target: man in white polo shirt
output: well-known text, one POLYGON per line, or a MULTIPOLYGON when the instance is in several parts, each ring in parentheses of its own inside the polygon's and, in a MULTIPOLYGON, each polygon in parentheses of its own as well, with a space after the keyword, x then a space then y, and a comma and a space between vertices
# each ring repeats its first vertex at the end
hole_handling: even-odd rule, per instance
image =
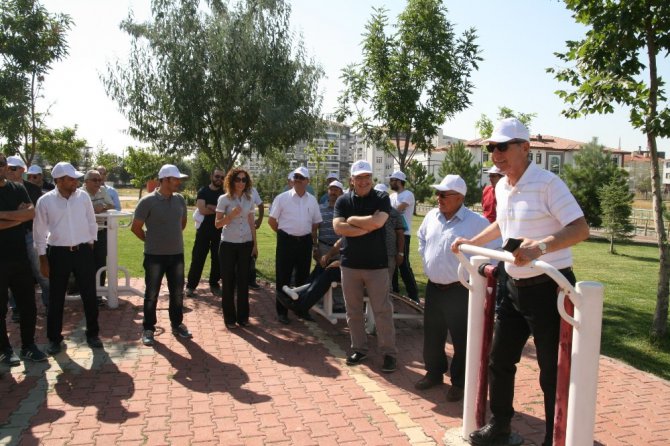
POLYGON ((528 266, 529 262, 539 258, 557 268, 571 283, 575 284, 570 247, 588 237, 589 229, 581 209, 563 181, 552 173, 537 166, 528 160, 530 141, 528 129, 514 117, 499 121, 488 141, 487 149, 494 163, 505 176, 496 185, 497 216, 495 221, 477 235, 469 239, 458 238, 452 245, 452 251, 457 252, 460 244, 482 245, 500 236, 505 240, 511 238, 520 239, 521 245, 513 251, 514 264, 506 264, 508 293, 504 296, 498 307, 489 361, 491 421, 470 435, 471 444, 479 446, 506 444, 511 434, 511 420, 514 414, 513 402, 516 367, 527 339, 533 335, 540 372, 540 383, 544 396, 546 433, 543 446, 552 445, 560 318, 556 307, 557 285, 550 277, 528 266))
MULTIPOLYGON (((291 276, 295 268, 295 286, 301 285, 305 283, 309 274, 313 246, 317 246, 317 228, 322 219, 316 198, 306 190, 309 183, 309 170, 301 165, 292 172, 293 188, 277 196, 272 205, 267 223, 277 234, 276 257, 276 294, 283 293, 283 287, 290 284, 291 276)), ((289 324, 288 309, 277 298, 276 307, 279 322, 283 324, 289 324)), ((305 312, 304 317, 309 317, 305 312)))
POLYGON ((419 302, 418 290, 409 257, 412 228, 412 219, 415 207, 415 198, 413 193, 405 188, 407 179, 405 174, 400 171, 395 171, 389 178, 390 187, 395 192, 390 195, 391 205, 404 217, 407 228, 404 234, 404 252, 399 254, 404 257, 404 261, 398 265, 393 277, 392 284, 392 288, 394 292, 399 292, 398 275, 400 275, 405 285, 408 297, 417 302, 419 302))

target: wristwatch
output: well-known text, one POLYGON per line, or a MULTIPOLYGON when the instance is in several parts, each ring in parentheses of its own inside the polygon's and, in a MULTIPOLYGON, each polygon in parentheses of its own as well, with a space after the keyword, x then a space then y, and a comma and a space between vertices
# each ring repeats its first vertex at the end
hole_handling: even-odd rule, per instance
POLYGON ((542 256, 543 255, 547 253, 547 246, 545 242, 541 242, 537 245, 540 250, 542 256))
POLYGON ((405 254, 403 253, 399 253, 397 254, 404 257, 405 254))

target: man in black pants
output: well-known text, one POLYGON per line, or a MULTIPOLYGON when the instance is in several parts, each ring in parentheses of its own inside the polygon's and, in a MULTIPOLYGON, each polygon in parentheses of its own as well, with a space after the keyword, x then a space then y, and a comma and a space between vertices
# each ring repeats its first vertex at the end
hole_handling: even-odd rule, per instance
MULTIPOLYGON (((311 260, 312 248, 317 242, 317 228, 322 219, 316 198, 306 191, 309 181, 309 170, 302 166, 293 170, 293 188, 277 196, 272 205, 267 224, 277 233, 276 258, 276 294, 284 293, 283 286, 290 285, 291 276, 295 268, 295 286, 300 285, 306 282, 309 272, 311 260)), ((277 298, 276 307, 279 322, 283 324, 289 324, 287 308, 277 298)), ((306 313, 302 317, 309 317, 306 313)))
POLYGON ((224 193, 222 186, 225 175, 221 169, 215 168, 211 175, 211 181, 209 185, 203 187, 198 191, 196 205, 200 214, 204 217, 196 232, 196 236, 192 251, 192 257, 188 275, 185 294, 189 297, 193 296, 200 280, 202 272, 208 253, 210 253, 210 260, 211 264, 209 278, 209 284, 213 293, 220 294, 220 271, 218 250, 221 239, 221 228, 217 229, 214 224, 218 197, 224 193))
POLYGON ((83 304, 86 318, 86 335, 88 345, 93 348, 102 348, 102 343, 99 337, 98 312, 95 277, 94 243, 97 238, 97 226, 93 206, 88 194, 79 188, 79 180, 84 174, 76 171, 70 163, 60 162, 51 170, 57 188, 45 194, 38 201, 33 226, 34 239, 40 261, 40 270, 43 276, 49 278, 50 290, 50 300, 47 319, 47 335, 49 342, 47 353, 54 355, 62 350, 62 327, 65 295, 70 274, 74 273, 83 304))
POLYGON ((22 345, 21 358, 37 361, 46 361, 46 355, 37 348, 34 342, 36 319, 35 297, 32 274, 25 241, 23 223, 32 219, 34 215, 34 207, 25 189, 22 185, 11 182, 5 177, 8 168, 6 156, 0 153, 0 245, 3 249, 4 255, 0 257, 0 363, 11 367, 19 365, 19 359, 15 354, 8 339, 6 325, 6 318, 8 299, 8 288, 12 290, 20 316, 20 329, 22 345))

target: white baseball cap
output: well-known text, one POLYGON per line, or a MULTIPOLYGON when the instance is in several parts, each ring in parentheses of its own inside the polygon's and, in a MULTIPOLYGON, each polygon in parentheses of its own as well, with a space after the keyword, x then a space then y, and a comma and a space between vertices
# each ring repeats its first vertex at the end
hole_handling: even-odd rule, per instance
POLYGON ((388 192, 388 188, 385 184, 381 183, 379 183, 375 185, 373 189, 378 191, 387 192, 388 192))
POLYGON ((73 178, 80 178, 84 176, 84 173, 78 171, 74 169, 71 163, 65 162, 58 162, 53 168, 51 174, 52 178, 60 178, 66 176, 73 178))
POLYGON ((24 161, 18 156, 15 155, 7 157, 7 165, 9 166, 16 167, 20 167, 24 169, 26 169, 26 165, 24 161))
POLYGON ((182 174, 176 166, 171 164, 164 164, 160 169, 158 174, 158 178, 161 179, 170 177, 177 178, 187 178, 189 175, 182 174))
POLYGON ((502 176, 504 176, 504 175, 500 169, 496 166, 494 165, 485 172, 488 174, 494 174, 502 176))
POLYGON ((365 160, 358 160, 352 164, 350 171, 351 172, 351 176, 355 176, 363 174, 372 174, 372 168, 370 163, 365 160))
POLYGON ((431 187, 439 191, 446 191, 451 190, 459 193, 465 197, 467 191, 467 187, 465 181, 458 175, 449 174, 445 176, 439 184, 431 185, 431 187))
POLYGON ((387 178, 392 179, 396 179, 402 181, 406 181, 406 175, 401 171, 395 171, 387 178))
POLYGON ((339 175, 337 172, 331 171, 331 173, 330 171, 326 177, 326 179, 331 179, 331 178, 335 180, 339 180, 339 175))
POLYGON ((527 141, 530 141, 530 137, 528 128, 516 118, 507 118, 498 122, 494 128, 491 136, 482 142, 492 142, 501 143, 516 139, 527 141))
POLYGON ((34 164, 30 166, 27 171, 27 174, 32 175, 43 174, 43 170, 42 169, 39 165, 34 164))
POLYGON ((293 175, 297 174, 302 176, 306 178, 310 178, 309 172, 307 168, 303 166, 298 166, 291 174, 291 178, 293 178, 293 175))
POLYGON ((332 181, 328 186, 329 188, 332 187, 337 187, 341 189, 342 190, 344 190, 343 185, 340 181, 334 180, 336 181, 332 181))

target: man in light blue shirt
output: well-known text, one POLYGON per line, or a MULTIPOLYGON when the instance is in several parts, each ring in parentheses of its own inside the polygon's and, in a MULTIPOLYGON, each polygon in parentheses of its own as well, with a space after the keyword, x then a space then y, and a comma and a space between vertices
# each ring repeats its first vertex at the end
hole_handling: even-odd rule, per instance
MULTIPOLYGON (((423 263, 424 272, 428 279, 426 290, 424 318, 424 359, 426 375, 414 385, 417 389, 424 390, 442 383, 444 374, 449 370, 452 385, 447 394, 447 401, 454 402, 462 399, 465 379, 465 358, 467 341, 468 291, 460 282, 458 276, 459 261, 449 247, 458 236, 468 238, 480 232, 489 225, 488 220, 467 208, 463 204, 467 188, 463 179, 457 175, 447 175, 440 184, 431 186, 436 190, 438 208, 431 210, 425 217, 417 233, 419 241, 419 250, 423 263), (454 353, 450 369, 445 349, 448 334, 451 335, 454 353)), ((490 243, 485 247, 496 248, 500 246, 499 239, 490 243)))

